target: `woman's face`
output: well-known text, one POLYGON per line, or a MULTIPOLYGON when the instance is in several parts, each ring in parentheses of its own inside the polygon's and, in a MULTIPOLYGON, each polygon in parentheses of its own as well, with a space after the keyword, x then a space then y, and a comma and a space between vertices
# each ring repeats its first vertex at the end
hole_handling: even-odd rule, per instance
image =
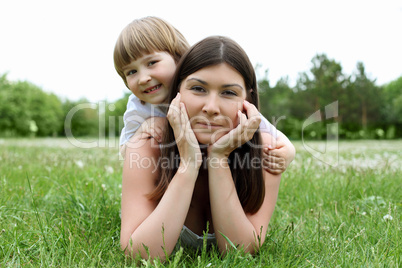
POLYGON ((238 125, 238 118, 237 114, 238 110, 243 111, 243 103, 246 98, 246 90, 243 77, 232 67, 225 63, 206 67, 190 75, 183 80, 180 87, 181 101, 185 104, 192 128, 198 141, 202 144, 212 144, 220 138, 238 125))

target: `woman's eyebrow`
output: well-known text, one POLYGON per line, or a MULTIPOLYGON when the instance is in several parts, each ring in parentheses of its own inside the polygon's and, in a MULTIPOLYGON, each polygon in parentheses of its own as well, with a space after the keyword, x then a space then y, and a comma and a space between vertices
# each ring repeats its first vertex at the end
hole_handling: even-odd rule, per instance
MULTIPOLYGON (((232 84, 226 84, 222 86, 222 88, 237 87, 241 89, 242 89, 244 88, 240 85, 236 83, 232 84)), ((204 85, 208 85, 209 84, 205 81, 197 78, 188 78, 186 82, 194 80, 204 85)))
POLYGON ((205 81, 197 78, 190 78, 186 80, 188 81, 186 82, 194 80, 204 85, 208 85, 209 84, 205 81))
POLYGON ((223 88, 234 87, 240 87, 238 88, 242 89, 244 88, 240 85, 235 83, 236 84, 226 84, 222 86, 223 88))

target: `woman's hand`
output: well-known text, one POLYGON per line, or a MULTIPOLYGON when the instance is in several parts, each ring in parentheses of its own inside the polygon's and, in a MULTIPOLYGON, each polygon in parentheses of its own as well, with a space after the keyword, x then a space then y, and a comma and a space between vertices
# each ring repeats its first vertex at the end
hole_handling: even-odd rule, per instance
POLYGON ((199 145, 194 133, 191 127, 186 108, 184 104, 180 100, 181 96, 179 92, 171 103, 167 114, 167 118, 174 132, 175 137, 178 149, 180 156, 180 163, 179 172, 184 172, 191 165, 198 169, 202 163, 202 157, 199 145))
POLYGON ((237 127, 231 130, 230 132, 223 136, 208 148, 208 156, 228 157, 232 151, 244 144, 251 139, 257 130, 261 122, 261 118, 259 113, 256 107, 252 104, 245 100, 243 104, 243 107, 246 114, 241 112, 239 109, 238 113, 239 123, 237 127))

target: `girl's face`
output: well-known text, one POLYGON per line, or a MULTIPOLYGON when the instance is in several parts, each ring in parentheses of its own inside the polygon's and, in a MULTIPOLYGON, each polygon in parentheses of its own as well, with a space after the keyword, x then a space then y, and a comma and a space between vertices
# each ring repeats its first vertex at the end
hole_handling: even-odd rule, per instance
POLYGON ((166 52, 156 52, 149 54, 147 54, 133 61, 129 65, 124 66, 123 71, 125 75, 128 86, 131 92, 141 100, 148 103, 155 104, 160 104, 165 102, 169 94, 170 86, 176 68, 176 64, 172 56, 166 52))
POLYGON ((185 104, 192 128, 198 141, 202 144, 212 144, 220 138, 238 125, 238 118, 237 114, 238 110, 243 111, 243 103, 246 98, 246 90, 243 77, 232 67, 226 63, 210 66, 197 71, 185 78, 180 85, 181 101, 185 104))

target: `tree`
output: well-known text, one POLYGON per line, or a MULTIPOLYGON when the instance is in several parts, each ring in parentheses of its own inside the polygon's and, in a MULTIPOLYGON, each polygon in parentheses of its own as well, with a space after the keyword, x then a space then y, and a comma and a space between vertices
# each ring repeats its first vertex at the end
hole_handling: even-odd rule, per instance
POLYGON ((28 103, 31 121, 37 126, 37 136, 56 136, 59 129, 63 122, 62 114, 62 104, 60 100, 56 95, 44 92, 36 86, 27 82, 20 82, 16 84, 16 87, 21 87, 27 91, 28 103))
POLYGON ((354 113, 360 116, 360 122, 357 123, 363 131, 367 133, 369 125, 373 128, 380 120, 380 108, 382 104, 382 100, 381 95, 380 88, 375 85, 375 80, 370 80, 367 76, 365 72, 365 68, 363 62, 357 62, 357 71, 354 76, 354 79, 351 84, 351 88, 349 98, 353 102, 357 104, 354 108, 357 108, 357 110, 350 110, 350 113, 354 113))
POLYGON ((382 94, 384 98, 384 103, 381 114, 384 119, 384 121, 387 126, 388 138, 401 137, 402 135, 402 76, 397 79, 385 85, 384 85, 382 94))
POLYGON ((123 121, 123 115, 127 108, 127 103, 130 93, 126 93, 123 97, 108 105, 107 106, 105 117, 106 121, 106 126, 107 132, 109 135, 113 135, 117 137, 119 136, 124 124, 123 121), (115 133, 110 133, 112 131, 115 133))
POLYGON ((0 76, 0 134, 7 136, 19 136, 36 135, 43 136, 56 135, 59 128, 62 122, 62 117, 61 102, 56 95, 47 93, 35 85, 26 81, 9 82, 6 75, 0 76))
POLYGON ((75 137, 82 136, 99 136, 99 122, 98 105, 91 103, 86 99, 81 99, 77 101, 72 101, 68 100, 64 101, 62 105, 63 115, 62 126, 60 127, 59 134, 64 136, 65 135, 71 135, 75 137))
MULTIPOLYGON (((311 115, 317 111, 338 100, 340 112, 346 104, 341 100, 345 99, 346 88, 348 80, 342 72, 342 66, 334 60, 329 59, 324 53, 320 55, 316 55, 312 60, 312 68, 310 69, 310 73, 301 73, 298 79, 295 89, 295 93, 292 97, 291 115, 300 120, 305 120, 311 115)), ((326 131, 325 122, 316 122, 315 124, 309 127, 309 130, 311 137, 322 138, 326 131)), ((333 119, 339 122, 342 122, 342 114, 340 113, 338 117, 333 119)))
POLYGON ((281 77, 277 82, 275 86, 271 88, 269 85, 269 82, 267 78, 263 80, 259 81, 260 97, 260 112, 274 125, 284 133, 289 133, 293 132, 294 126, 290 117, 290 96, 294 93, 289 85, 289 77, 281 77))
POLYGON ((9 101, 9 96, 11 91, 10 89, 11 85, 7 79, 7 74, 3 74, 0 78, 0 130, 0 134, 4 135, 10 130, 14 123, 11 114, 11 109, 14 109, 9 101))
POLYGON ((21 136, 30 134, 30 127, 32 118, 29 107, 29 98, 27 92, 30 90, 17 83, 12 83, 7 80, 6 75, 2 75, 2 85, 0 89, 0 118, 1 134, 8 136, 21 136))

